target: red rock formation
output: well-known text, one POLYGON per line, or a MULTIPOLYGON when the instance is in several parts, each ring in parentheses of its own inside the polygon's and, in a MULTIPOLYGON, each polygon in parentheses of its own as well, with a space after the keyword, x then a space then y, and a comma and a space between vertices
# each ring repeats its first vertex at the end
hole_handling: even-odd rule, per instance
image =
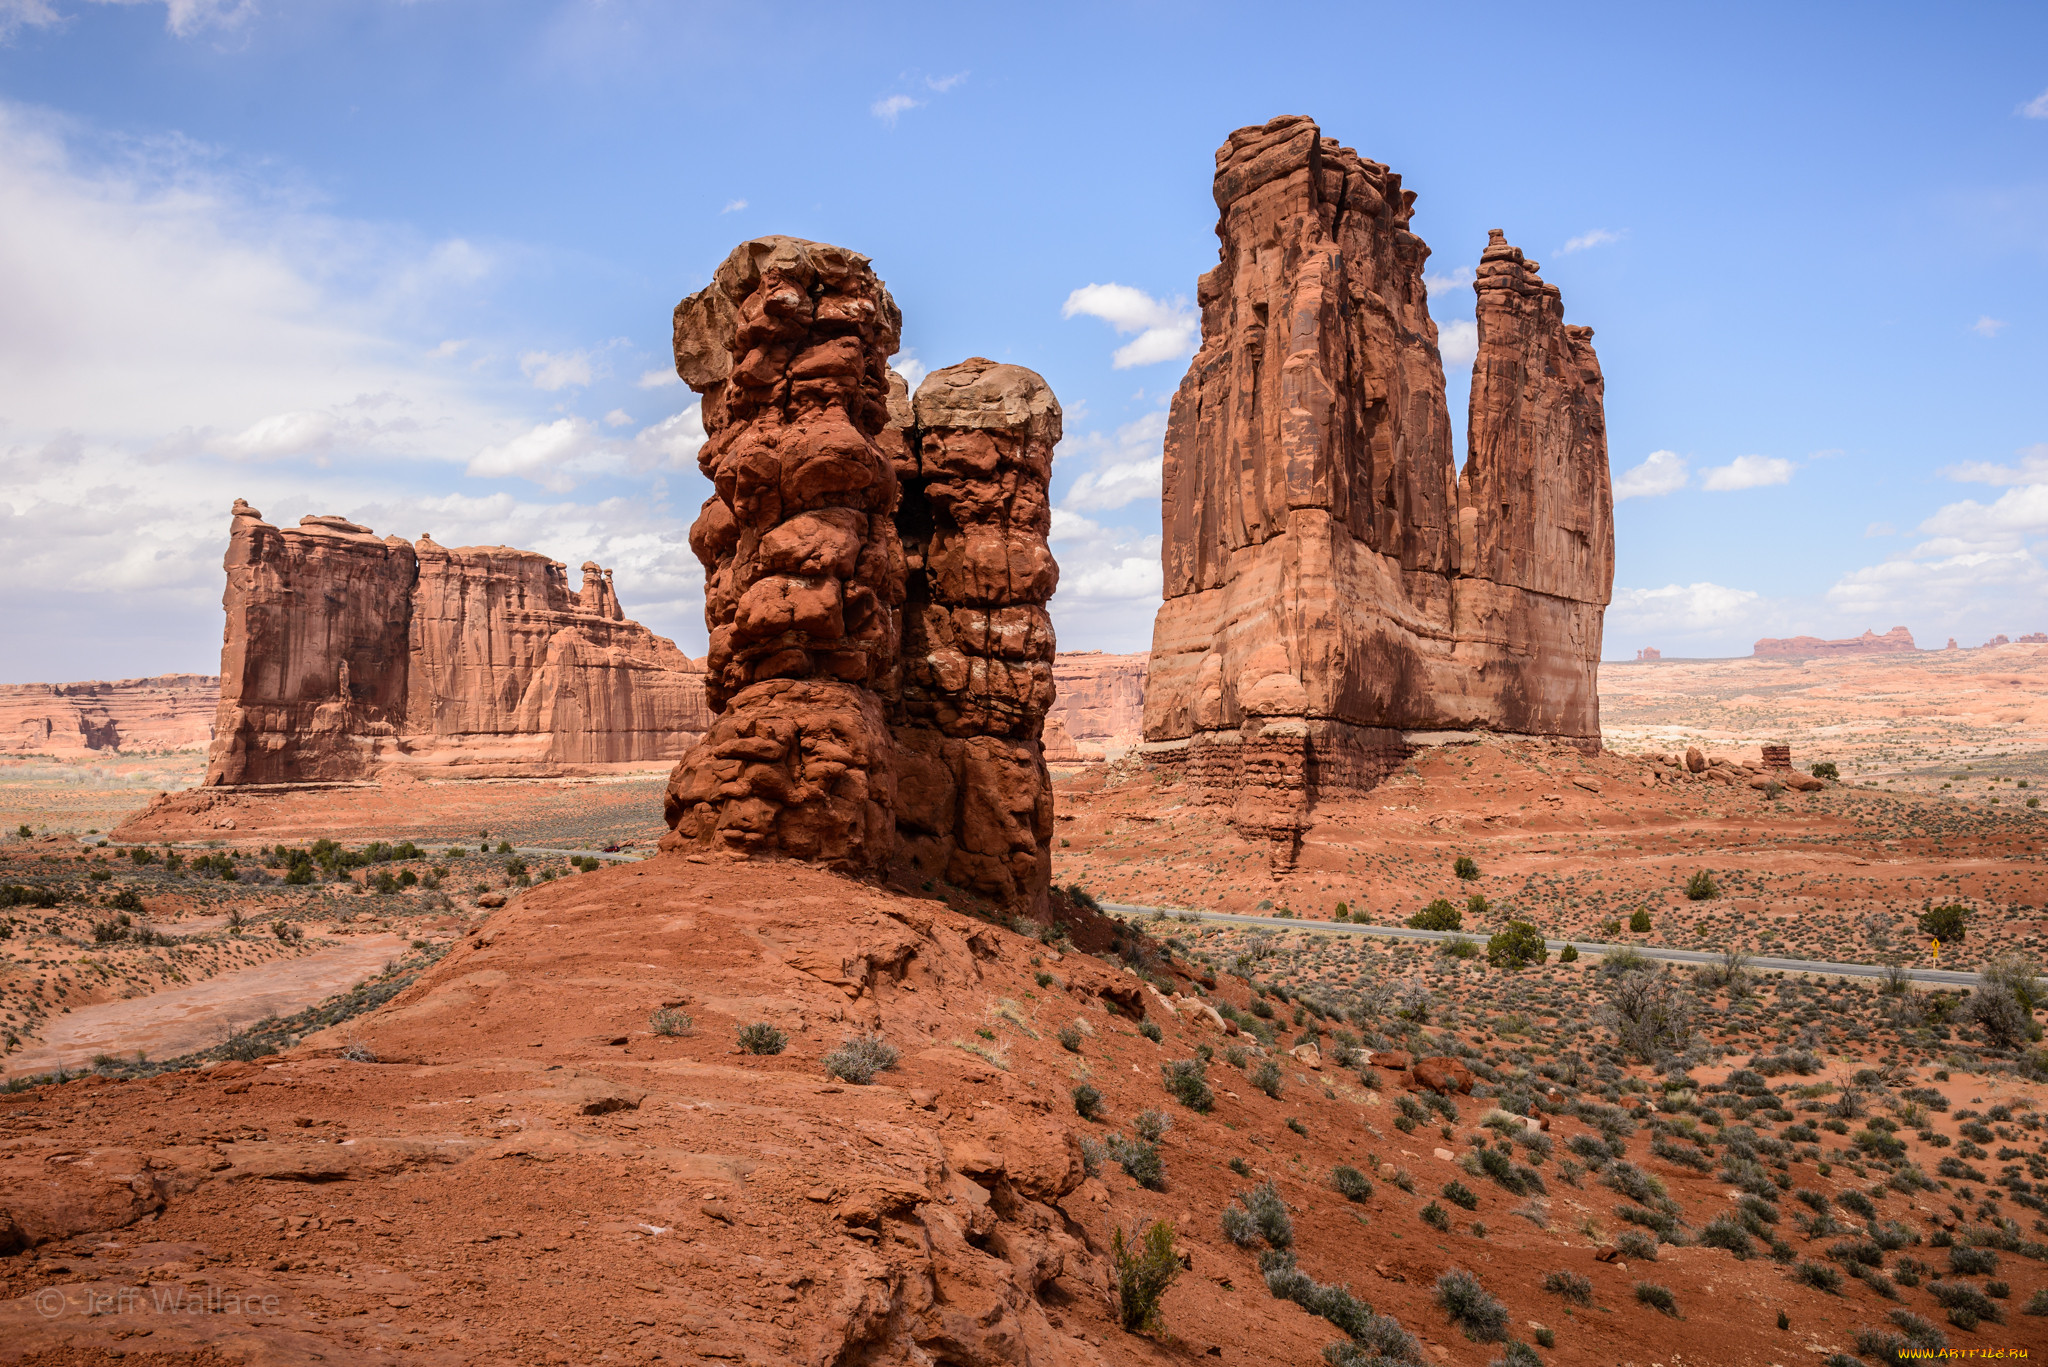
POLYGON ((1108 654, 1099 651, 1061 652, 1053 666, 1058 698, 1048 720, 1058 719, 1074 742, 1076 759, 1109 759, 1142 743, 1145 689, 1150 653, 1108 654))
POLYGON ((1827 640, 1809 636, 1759 639, 1753 646, 1753 656, 1757 658, 1784 658, 1797 659, 1851 655, 1868 655, 1913 652, 1918 649, 1909 630, 1903 626, 1897 626, 1881 636, 1867 629, 1860 637, 1840 640, 1827 640))
POLYGON ((889 356, 897 349, 901 314, 864 256, 823 244, 771 236, 741 244, 718 269, 711 284, 676 307, 673 339, 679 375, 702 395, 707 438, 698 463, 715 488, 691 531, 691 545, 705 566, 712 729, 676 767, 667 798, 671 839, 822 860, 844 868, 877 868, 894 852, 895 810, 890 738, 881 700, 898 688, 898 617, 906 570, 893 518, 898 498, 895 470, 878 438, 889 424, 889 356))
POLYGON ((1311 119, 1292 117, 1237 131, 1217 154, 1220 264, 1199 282, 1204 341, 1173 402, 1166 439, 1163 509, 1165 600, 1156 621, 1143 728, 1150 757, 1186 767, 1208 794, 1234 793, 1236 825, 1271 836, 1284 864, 1313 794, 1367 789, 1407 754, 1407 732, 1481 729, 1560 736, 1597 746, 1596 660, 1613 563, 1600 373, 1586 331, 1563 325, 1557 293, 1497 234, 1482 262, 1471 452, 1462 486, 1453 467, 1442 370, 1422 276, 1429 249, 1408 229, 1413 196, 1389 170, 1324 137, 1311 119))
POLYGON ((228 550, 222 678, 205 786, 362 779, 432 771, 472 776, 531 776, 674 759, 706 724, 701 669, 667 641, 619 614, 614 596, 593 613, 568 588, 563 565, 542 555, 503 547, 444 548, 424 536, 416 546, 337 517, 304 517, 297 528, 280 530, 237 499, 228 550))
POLYGON ((1653 647, 1645 647, 1638 651, 1635 658, 1637 662, 1653 662, 1662 660, 1661 650, 1653 647))
POLYGON ((199 748, 209 743, 219 692, 218 676, 178 674, 132 679, 51 684, 0 685, 0 747, 13 752, 51 754, 92 750, 161 751, 199 748))
POLYGON ((1778 744, 1763 744, 1761 748, 1761 763, 1765 769, 1791 769, 1790 745, 1778 744))
POLYGON ((913 427, 904 437, 896 463, 903 494, 897 517, 908 573, 904 610, 901 716, 895 729, 900 850, 919 869, 1011 904, 1042 910, 1049 885, 1053 806, 1040 736, 1054 696, 1055 635, 1046 604, 1057 585, 1058 569, 1045 539, 1050 526, 1048 483, 1063 416, 1045 380, 1025 368, 975 358, 927 375, 911 404, 913 427))

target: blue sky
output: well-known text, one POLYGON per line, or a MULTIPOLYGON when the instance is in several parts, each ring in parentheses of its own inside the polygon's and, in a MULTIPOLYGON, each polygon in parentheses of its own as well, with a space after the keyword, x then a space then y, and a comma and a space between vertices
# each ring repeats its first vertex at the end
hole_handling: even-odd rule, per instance
POLYGON ((1071 7, 692 5, 571 0, 0 0, 0 545, 7 682, 217 668, 221 548, 236 495, 279 522, 335 511, 408 538, 517 545, 613 565, 627 611, 702 652, 701 578, 685 536, 701 498, 694 399, 669 370, 668 312, 743 237, 782 231, 869 253, 904 309, 907 374, 981 353, 1041 370, 1069 414, 1055 479, 1063 647, 1143 650, 1157 602, 1158 434, 1194 340, 1187 300, 1215 258, 1212 153, 1231 128, 1294 112, 1400 172, 1416 192, 1460 427, 1469 368, 1470 272, 1491 226, 1538 259, 1602 354, 1618 503, 1618 571, 1604 654, 1743 654, 1757 636, 1910 628, 1924 646, 2048 628, 2048 13, 2042 6, 1289 6, 1097 3, 1071 7))

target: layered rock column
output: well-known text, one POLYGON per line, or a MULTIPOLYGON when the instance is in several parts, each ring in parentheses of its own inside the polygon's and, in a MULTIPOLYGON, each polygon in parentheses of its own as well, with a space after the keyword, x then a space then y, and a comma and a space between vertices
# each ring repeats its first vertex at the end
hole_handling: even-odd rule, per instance
POLYGON ((897 517, 908 569, 904 617, 901 719, 896 728, 899 833, 904 854, 921 869, 999 900, 1041 909, 1049 887, 1053 804, 1042 744, 1046 713, 1054 701, 1055 634, 1045 605, 1057 587, 1058 569, 1046 540, 1050 527, 1048 487, 1062 412, 1046 381, 1028 369, 975 358, 930 374, 917 391, 897 458, 904 499, 897 517))
POLYGON ((710 285, 677 306, 674 330, 678 373, 700 394, 708 439, 698 461, 715 488, 691 531, 691 545, 704 565, 710 645, 707 688, 717 720, 672 774, 666 803, 671 843, 717 844, 751 852, 776 852, 855 869, 885 865, 896 840, 891 743, 882 697, 895 695, 904 561, 894 522, 898 493, 895 471, 878 438, 889 424, 889 358, 899 345, 900 313, 865 256, 785 236, 744 242, 719 266, 710 285))

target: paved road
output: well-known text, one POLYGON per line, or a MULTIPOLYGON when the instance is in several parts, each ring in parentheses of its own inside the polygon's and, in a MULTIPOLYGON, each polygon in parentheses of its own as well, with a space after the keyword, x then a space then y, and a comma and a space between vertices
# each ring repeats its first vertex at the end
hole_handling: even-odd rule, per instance
MULTIPOLYGON (((1134 904, 1102 902, 1104 910, 1136 914, 1163 913, 1170 916, 1192 916, 1201 920, 1281 930, 1308 930, 1320 933, 1345 934, 1439 942, 1456 938, 1460 932, 1438 932, 1405 927, 1375 926, 1344 922, 1266 917, 1134 904)), ((1748 962, 1752 971, 1784 971, 1872 978, 1882 977, 1888 970, 1880 965, 1815 961, 1755 955, 1748 962)), ((1570 941, 1584 954, 1603 954, 1626 947, 1655 960, 1677 963, 1700 964, 1719 962, 1719 952, 1640 945, 1613 945, 1587 941, 1570 941)), ((1979 976, 1971 972, 1916 968, 1906 970, 1913 981, 1944 986, 1975 988, 1979 976)), ((1546 946, 1555 952, 1564 948, 1566 941, 1546 940, 1546 946)))

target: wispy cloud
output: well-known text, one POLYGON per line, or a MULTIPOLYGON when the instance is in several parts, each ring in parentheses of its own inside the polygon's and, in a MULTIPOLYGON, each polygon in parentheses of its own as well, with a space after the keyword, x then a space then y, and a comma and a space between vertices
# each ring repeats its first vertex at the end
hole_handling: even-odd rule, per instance
POLYGON ((1559 250, 1559 255, 1566 255, 1620 242, 1625 236, 1625 231, 1614 231, 1601 228, 1570 238, 1559 250))
POLYGON ((1660 631, 1686 633, 1733 626, 1746 618, 1760 599, 1759 593, 1703 581, 1685 585, 1674 584, 1652 589, 1616 589, 1608 616, 1610 630, 1618 628, 1637 634, 1660 631))
POLYGON ((908 95, 898 93, 876 100, 870 107, 871 114, 889 126, 894 126, 901 114, 921 106, 923 102, 908 95))
POLYGON ((47 0, 0 0, 0 41, 5 41, 22 28, 55 26, 63 18, 47 0))
POLYGON ((2048 483, 2048 443, 2039 443, 2016 451, 2018 459, 2013 465, 2000 465, 1987 462, 1966 462, 1943 468, 1939 473, 1950 479, 1961 482, 2006 486, 2048 483))
POLYGON ((2048 91, 2044 91, 2039 95, 2020 107, 2017 112, 2020 116, 2032 119, 2048 119, 2048 91))
POLYGON ((1736 491, 1788 483, 1795 468, 1790 460, 1752 455, 1739 456, 1727 465, 1708 468, 1702 472, 1701 487, 1710 491, 1736 491))
POLYGON ((965 81, 970 73, 966 69, 948 76, 935 78, 927 76, 925 83, 927 88, 937 93, 947 93, 965 81))
POLYGON ((1059 454, 1063 463, 1071 464, 1076 457, 1092 457, 1093 467, 1081 473, 1058 503, 1069 512, 1103 512, 1117 509, 1142 498, 1156 498, 1160 494, 1163 465, 1162 449, 1167 413, 1158 409, 1118 428, 1113 435, 1093 431, 1063 442, 1059 454))
POLYGON ((535 388, 551 392, 570 387, 588 386, 593 378, 592 357, 586 352, 554 353, 536 350, 525 353, 520 358, 521 369, 535 388))
POLYGON ((1969 326, 1971 331, 1984 338, 1994 338, 2008 326, 2008 322, 1985 315, 1969 326))
POLYGON ((1062 308, 1063 318, 1085 315, 1106 321, 1120 334, 1138 333, 1134 340, 1113 352, 1113 365, 1117 370, 1182 358, 1193 350, 1201 327, 1199 315, 1182 299, 1158 300, 1138 289, 1113 283, 1088 285, 1072 291, 1062 308))
POLYGON ((1685 487, 1689 480, 1687 460, 1669 449, 1652 452, 1641 464, 1623 473, 1613 484, 1613 495, 1617 502, 1633 498, 1664 496, 1685 487))
POLYGON ((639 377, 636 383, 638 388, 647 389, 661 388, 680 383, 680 376, 671 366, 646 370, 639 377))
POLYGON ((1888 522, 1873 522, 1867 525, 1863 534, 1866 539, 1891 536, 1898 534, 1895 526, 1888 522))
MULTIPOLYGON (((166 11, 166 29, 177 36, 186 37, 208 29, 233 29, 254 16, 257 11, 255 0, 93 0, 93 3, 127 5, 164 3, 166 11)), ((40 0, 27 0, 31 4, 37 4, 40 0)))
POLYGON ((744 210, 749 207, 749 203, 744 197, 728 201, 720 211, 721 215, 728 214, 744 210))
POLYGON ((1448 366, 1473 364, 1477 354, 1477 335, 1476 322, 1465 320, 1456 320, 1443 324, 1439 329, 1439 348, 1442 361, 1448 366))

